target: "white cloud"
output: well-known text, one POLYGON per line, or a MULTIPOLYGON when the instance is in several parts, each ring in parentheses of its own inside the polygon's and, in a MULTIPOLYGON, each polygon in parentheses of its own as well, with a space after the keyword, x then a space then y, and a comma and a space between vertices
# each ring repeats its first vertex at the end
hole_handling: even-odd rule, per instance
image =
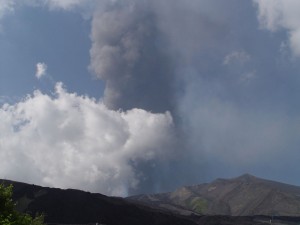
POLYGON ((35 76, 39 79, 44 76, 46 75, 47 69, 47 65, 44 63, 42 63, 40 62, 36 64, 36 72, 35 76))
POLYGON ((92 4, 96 4, 96 0, 24 0, 20 3, 16 0, 12 0, 10 1, 14 1, 19 4, 23 4, 31 6, 47 6, 51 9, 58 9, 69 10, 73 9, 77 7, 78 9, 79 7, 83 8, 92 4))
POLYGON ((20 1, 16 0, 0 0, 0 19, 6 15, 14 11, 16 7, 24 6, 41 7, 45 6, 49 8, 51 10, 76 10, 81 13, 85 17, 89 18, 95 9, 97 5, 104 4, 101 2, 105 1, 89 0, 24 0, 20 1))
POLYGON ((163 114, 155 114, 139 109, 133 109, 125 112, 108 110, 104 104, 86 96, 79 96, 75 93, 68 93, 59 82, 56 86, 56 93, 54 97, 35 91, 33 95, 13 105, 5 104, 0 108, 0 177, 28 182, 65 188, 71 187, 114 195, 127 195, 127 189, 136 187, 138 183, 138 175, 132 166, 135 162, 160 158, 168 151, 173 140, 172 132, 173 124, 171 115, 167 112, 163 114))
POLYGON ((244 51, 235 51, 233 52, 232 52, 225 56, 223 63, 224 65, 228 65, 234 63, 236 63, 237 62, 242 64, 250 60, 250 58, 251 58, 249 54, 244 51))
MULTIPOLYGON (((15 1, 13 0, 0 0, 0 21, 1 23, 1 19, 8 14, 12 13, 13 12, 14 12, 15 1)), ((2 32, 3 31, 2 24, 0 24, 0 32, 2 32)))
POLYGON ((14 4, 15 6, 14 0, 0 0, 0 18, 1 18, 6 14, 11 12, 14 11, 14 4))
POLYGON ((51 9, 59 9, 70 10, 76 7, 85 7, 89 5, 93 4, 97 1, 93 0, 44 0, 44 3, 48 5, 51 9))
POLYGON ((257 5, 258 9, 258 15, 259 21, 262 27, 271 31, 276 31, 283 28, 288 30, 289 34, 289 44, 292 51, 296 56, 300 56, 300 44, 299 40, 300 34, 300 16, 299 11, 300 5, 300 1, 296 0, 253 0, 256 5, 257 5))

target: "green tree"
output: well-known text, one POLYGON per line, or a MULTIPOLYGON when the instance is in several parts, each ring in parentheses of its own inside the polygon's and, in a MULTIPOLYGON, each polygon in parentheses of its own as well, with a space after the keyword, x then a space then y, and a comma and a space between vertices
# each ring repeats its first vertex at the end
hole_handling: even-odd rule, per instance
POLYGON ((43 216, 38 216, 34 218, 27 214, 21 213, 15 210, 15 204, 12 199, 13 187, 12 185, 8 186, 6 186, 2 184, 0 184, 0 225, 44 225, 43 220, 44 222, 44 220, 43 216))

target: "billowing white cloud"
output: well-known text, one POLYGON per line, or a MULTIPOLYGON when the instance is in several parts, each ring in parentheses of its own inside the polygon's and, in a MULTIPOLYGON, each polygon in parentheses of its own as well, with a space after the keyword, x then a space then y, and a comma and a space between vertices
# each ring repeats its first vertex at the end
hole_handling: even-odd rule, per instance
POLYGON ((56 86, 55 96, 49 96, 36 90, 32 96, 28 96, 24 100, 13 105, 5 104, 0 108, 0 160, 0 177, 39 184, 65 188, 70 187, 93 191, 111 195, 127 195, 127 188, 136 188, 142 175, 140 171, 136 172, 134 168, 135 163, 156 159, 168 154, 173 138, 172 132, 173 124, 171 115, 167 112, 163 114, 155 114, 139 109, 133 109, 125 112, 109 110, 104 104, 86 96, 79 96, 75 93, 68 93, 59 82, 56 86))
POLYGON ((258 9, 258 15, 259 21, 262 27, 267 29, 271 31, 276 31, 283 28, 288 30, 289 34, 289 44, 292 51, 296 56, 300 56, 300 44, 299 40, 300 36, 300 15, 299 13, 300 1, 296 0, 253 0, 256 5, 257 5, 258 9))
POLYGON ((40 62, 36 64, 36 72, 35 76, 39 79, 44 76, 46 75, 47 69, 47 65, 44 63, 40 62))

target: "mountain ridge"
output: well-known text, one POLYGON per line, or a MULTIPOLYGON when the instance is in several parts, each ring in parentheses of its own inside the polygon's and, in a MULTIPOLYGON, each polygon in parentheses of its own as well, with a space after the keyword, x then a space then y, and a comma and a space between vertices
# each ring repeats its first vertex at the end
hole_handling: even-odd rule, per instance
MULTIPOLYGON (((252 176, 244 175, 239 177, 230 179, 217 179, 210 183, 196 185, 179 188, 175 192, 147 195, 140 195, 139 198, 144 198, 144 202, 140 199, 136 199, 136 196, 126 198, 116 197, 110 197, 96 193, 91 193, 73 189, 63 189, 43 187, 19 182, 4 180, 0 180, 0 182, 6 185, 13 184, 14 188, 13 197, 17 204, 18 211, 30 213, 32 215, 39 213, 45 213, 45 223, 58 225, 65 224, 89 224, 124 225, 199 225, 203 224, 208 225, 255 225, 270 224, 271 219, 273 224, 285 224, 294 225, 299 224, 300 218, 297 214, 288 216, 283 213, 276 213, 275 211, 270 214, 263 209, 270 203, 270 199, 276 202, 289 212, 293 212, 293 204, 287 205, 282 201, 287 199, 294 203, 292 198, 295 194, 299 194, 299 187, 263 179, 252 176), (256 197, 255 201, 250 202, 244 201, 248 204, 248 208, 243 208, 237 200, 246 200, 240 197, 256 197), (250 191, 255 188, 263 194, 257 196, 250 191), (203 213, 208 209, 215 213, 203 213), (256 211, 249 211, 249 208, 257 208, 256 211), (238 216, 232 216, 235 212, 238 216), (203 195, 207 193, 211 195, 203 195)), ((296 205, 298 207, 299 200, 296 205)))
POLYGON ((145 195, 141 195, 129 197, 129 200, 151 205, 153 207, 165 208, 169 210, 173 210, 184 215, 193 214, 243 216, 263 215, 294 216, 300 216, 300 187, 260 178, 249 174, 245 174, 239 177, 228 179, 217 179, 209 183, 205 183, 197 185, 182 187, 172 192, 159 194, 145 195))
POLYGON ((111 225, 138 225, 142 224, 147 225, 167 225, 171 224, 178 225, 196 225, 193 219, 169 212, 130 202, 120 197, 109 197, 101 194, 88 192, 72 189, 64 189, 43 187, 9 180, 0 180, 0 183, 7 185, 13 184, 13 200, 17 202, 16 207, 18 211, 29 213, 34 216, 38 213, 43 213, 45 216, 45 222, 52 224, 97 224, 95 223, 111 225))

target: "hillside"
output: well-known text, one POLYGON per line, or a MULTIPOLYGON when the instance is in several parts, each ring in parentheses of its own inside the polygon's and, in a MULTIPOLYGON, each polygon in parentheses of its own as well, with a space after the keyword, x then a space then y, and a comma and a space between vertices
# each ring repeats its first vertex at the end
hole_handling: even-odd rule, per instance
POLYGON ((218 179, 210 183, 184 187, 180 188, 173 192, 160 194, 134 196, 129 198, 132 201, 141 202, 156 207, 168 209, 186 215, 193 213, 199 214, 214 215, 249 216, 255 215, 286 216, 300 216, 300 187, 290 185, 263 179, 247 174, 231 179, 218 179))
MULTIPOLYGON (((13 198, 17 203, 17 210, 32 214, 41 213, 45 213, 45 222, 50 225, 63 225, 68 224, 93 225, 97 223, 108 225, 209 225, 257 225, 270 224, 271 219, 273 225, 298 225, 300 222, 300 217, 267 216, 269 215, 260 216, 235 216, 225 215, 225 213, 233 209, 247 209, 254 208, 255 203, 254 199, 258 199, 265 196, 265 189, 270 188, 274 190, 268 194, 271 196, 280 196, 285 195, 281 199, 272 197, 273 201, 278 209, 283 209, 287 201, 291 201, 289 206, 285 211, 291 210, 293 213, 293 207, 297 203, 297 199, 290 199, 298 194, 299 187, 282 184, 276 182, 268 181, 247 175, 235 179, 227 180, 219 179, 209 184, 205 184, 189 187, 180 188, 176 192, 154 195, 144 195, 124 199, 70 189, 65 190, 54 188, 49 188, 17 182, 4 180, 0 180, 1 183, 8 184, 13 184, 14 188, 13 198), (210 209, 213 215, 199 215, 195 212, 209 212, 210 209), (257 187, 258 196, 254 196, 255 192, 251 192, 253 186, 257 187)), ((266 207, 271 206, 268 197, 258 202, 261 202, 260 207, 266 207)), ((269 208, 260 208, 261 212, 265 209, 267 213, 269 208)))
POLYGON ((14 188, 13 198, 17 203, 17 209, 23 212, 27 212, 33 215, 37 213, 45 213, 45 220, 47 223, 62 224, 94 224, 97 222, 102 224, 113 225, 166 225, 170 224, 179 225, 193 225, 197 224, 190 219, 167 212, 131 203, 121 198, 109 197, 99 194, 95 194, 71 189, 65 190, 54 188, 49 188, 17 182, 4 180, 0 180, 1 183, 8 184, 13 184, 14 188))

